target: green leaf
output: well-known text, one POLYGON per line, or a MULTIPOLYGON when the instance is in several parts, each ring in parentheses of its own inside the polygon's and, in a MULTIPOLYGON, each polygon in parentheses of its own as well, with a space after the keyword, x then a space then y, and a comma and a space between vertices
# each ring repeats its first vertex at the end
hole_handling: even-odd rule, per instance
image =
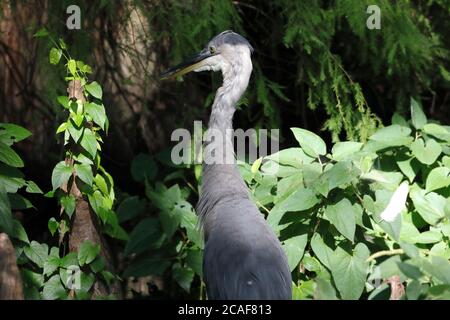
POLYGON ((43 193, 41 189, 37 186, 37 184, 30 180, 27 182, 26 192, 31 193, 37 193, 41 194, 43 193))
POLYGON ((191 284, 194 277, 194 271, 190 268, 184 267, 180 267, 178 264, 174 266, 172 274, 177 283, 187 292, 189 293, 191 284))
MULTIPOLYGON (((70 120, 67 124, 67 129, 70 135, 73 139, 75 143, 78 143, 80 138, 81 138, 85 129, 84 127, 77 128, 72 120, 70 120)), ((66 133, 67 135, 67 130, 66 133)))
POLYGON ((418 189, 411 189, 410 196, 413 202, 415 208, 420 215, 425 221, 431 225, 435 225, 437 223, 443 218, 445 217, 445 213, 444 209, 446 205, 447 200, 443 197, 434 192, 426 193, 426 191, 418 189))
POLYGON ((77 114, 79 113, 72 115, 72 119, 75 124, 76 129, 77 128, 81 128, 81 126, 84 120, 84 115, 82 114, 77 114))
POLYGON ((162 275, 165 270, 171 265, 171 261, 157 257, 146 257, 140 259, 134 260, 125 270, 123 274, 123 278, 134 277, 144 277, 150 275, 162 275))
POLYGON ((411 98, 411 119, 414 127, 419 130, 422 129, 427 122, 427 119, 421 107, 417 101, 415 99, 411 98))
POLYGON ((13 210, 22 210, 32 208, 34 208, 31 202, 27 199, 19 194, 8 194, 9 199, 12 211, 13 210))
POLYGON ((362 148, 363 144, 359 142, 347 141, 343 142, 337 142, 332 148, 332 158, 337 161, 344 160, 350 158, 357 152, 362 148))
POLYGON ((13 222, 13 229, 10 235, 12 237, 22 241, 26 243, 29 243, 29 240, 26 232, 24 228, 21 223, 17 220, 14 219, 13 222))
POLYGON ((450 284, 450 263, 447 259, 441 258, 443 257, 432 256, 431 259, 431 264, 429 261, 425 260, 423 265, 424 269, 427 273, 441 281, 445 284, 450 284))
POLYGON ((64 108, 69 109, 69 104, 70 102, 68 97, 66 96, 58 96, 57 99, 58 103, 62 105, 64 108))
POLYGON ((74 167, 78 177, 84 182, 90 186, 92 186, 93 180, 93 175, 91 166, 87 164, 75 164, 74 167))
POLYGON ((301 235, 295 236, 284 241, 283 247, 286 253, 287 258, 290 269, 292 271, 296 268, 302 257, 307 243, 307 234, 303 234, 301 235))
POLYGON ((23 161, 22 160, 18 154, 10 147, 4 143, 0 141, 0 161, 4 163, 13 167, 23 167, 24 165, 23 161))
POLYGON ((189 203, 185 207, 184 212, 181 216, 181 220, 180 225, 184 228, 186 229, 187 235, 189 240, 196 244, 199 248, 203 248, 203 239, 202 235, 197 226, 198 224, 198 219, 192 208, 189 203))
POLYGON ((100 99, 102 99, 102 89, 100 85, 95 81, 91 82, 93 83, 87 84, 86 83, 85 88, 88 92, 90 94, 94 97, 100 99))
POLYGON ((321 236, 317 233, 315 233, 312 238, 311 241, 311 247, 315 255, 320 261, 321 263, 329 269, 331 269, 331 260, 334 254, 333 250, 326 245, 321 236))
POLYGON ((293 193, 283 201, 280 205, 282 210, 286 212, 293 211, 302 211, 307 210, 315 206, 319 201, 314 192, 310 189, 305 188, 301 186, 298 190, 293 193))
POLYGON ((67 297, 67 295, 66 291, 61 282, 60 276, 58 275, 54 275, 45 283, 42 294, 43 294, 43 298, 46 300, 53 300, 65 298, 67 297))
POLYGON ((94 132, 89 129, 85 128, 81 141, 81 146, 93 157, 91 158, 95 158, 97 150, 97 142, 96 137, 94 132))
POLYGON ((358 299, 361 295, 363 291, 366 279, 367 267, 368 265, 366 261, 370 254, 370 252, 364 243, 358 243, 355 248, 352 254, 350 254, 340 247, 338 246, 335 251, 333 256, 331 257, 330 264, 332 275, 337 288, 339 291, 343 299, 354 300, 358 299))
POLYGON ((0 185, 0 229, 4 230, 10 236, 13 232, 14 226, 11 208, 8 196, 3 187, 3 186, 0 185))
POLYGON ((76 76, 76 61, 72 59, 71 58, 68 62, 67 66, 68 68, 70 73, 74 76, 76 76))
POLYGON ((450 130, 448 130, 443 126, 433 123, 429 123, 431 124, 426 124, 423 129, 424 132, 437 138, 445 141, 450 142, 450 130))
POLYGON ((93 121, 103 129, 105 129, 106 113, 103 104, 98 104, 94 102, 89 102, 91 103, 85 104, 85 109, 88 114, 92 117, 93 121))
POLYGON ((324 141, 320 137, 314 133, 304 129, 298 128, 290 128, 305 153, 312 157, 316 158, 320 155, 326 155, 326 145, 324 141))
POLYGON ((417 243, 423 243, 425 244, 436 243, 442 240, 442 235, 440 232, 433 230, 429 230, 431 231, 425 231, 419 234, 415 239, 417 243))
MULTIPOLYGON (((60 253, 56 252, 56 255, 52 255, 52 253, 48 258, 46 262, 45 260, 43 271, 44 275, 48 276, 55 272, 60 266, 60 261, 59 254, 60 253)), ((57 248, 51 248, 56 250, 57 251, 59 250, 57 248)))
POLYGON ((61 197, 61 198, 60 202, 68 216, 69 216, 70 219, 75 209, 76 202, 74 196, 70 194, 70 195, 65 196, 61 197))
POLYGON ((137 196, 133 196, 125 199, 119 206, 117 210, 117 214, 118 216, 119 222, 123 222, 131 219, 137 216, 143 212, 145 208, 145 201, 141 199, 137 196))
POLYGON ((421 162, 425 164, 430 165, 434 163, 442 152, 442 148, 439 143, 438 143, 433 139, 429 139, 425 146, 424 140, 420 138, 416 140, 411 144, 411 150, 413 155, 421 162))
POLYGON ((31 132, 28 130, 20 126, 14 124, 6 123, 0 123, 0 142, 2 142, 8 145, 8 146, 12 145, 12 144, 23 140, 31 136, 31 132))
POLYGON ((430 192, 431 191, 445 187, 449 186, 450 184, 450 169, 445 167, 437 167, 432 170, 428 175, 426 181, 426 191, 430 192))
POLYGON ((51 64, 56 65, 58 64, 61 58, 62 54, 62 50, 54 47, 50 49, 49 60, 51 64))
POLYGON ((351 161, 341 161, 334 165, 328 170, 322 173, 315 185, 315 189, 323 195, 327 197, 328 192, 338 187, 344 188, 355 178, 361 173, 360 170, 355 167, 351 161))
POLYGON ((96 273, 101 271, 104 270, 106 265, 105 262, 104 258, 101 256, 97 256, 89 265, 92 271, 96 273))
POLYGON ((53 217, 49 219, 48 224, 48 228, 52 236, 53 236, 58 229, 59 225, 58 221, 53 217))
POLYGON ((131 173, 134 180, 138 182, 142 182, 146 179, 150 180, 154 180, 158 171, 156 163, 153 158, 146 154, 141 153, 136 156, 133 160, 131 166, 131 173))
POLYGON ((133 230, 130 235, 130 237, 125 247, 124 253, 126 257, 127 256, 133 253, 140 253, 152 247, 159 247, 161 239, 164 234, 162 233, 160 228, 158 219, 154 218, 146 218, 139 223, 133 230))
POLYGON ((57 164, 53 170, 51 181, 52 179, 52 184, 53 190, 57 190, 56 189, 61 187, 63 184, 67 183, 72 174, 72 169, 70 166, 66 165, 64 161, 62 161, 57 164))
POLYGON ((407 177, 410 182, 414 182, 413 181, 417 174, 420 168, 420 164, 416 159, 412 158, 410 158, 410 159, 402 161, 397 161, 397 164, 403 174, 407 177))
POLYGON ((354 236, 356 228, 356 222, 354 209, 352 205, 348 199, 344 198, 336 204, 327 206, 324 212, 325 215, 341 234, 351 241, 354 242, 354 236))
POLYGON ((81 245, 79 248, 78 253, 78 261, 80 266, 91 263, 97 256, 100 252, 100 246, 99 244, 95 245, 88 240, 85 240, 81 245))
POLYGON ((76 266, 78 266, 78 260, 77 253, 75 252, 70 252, 60 260, 60 266, 64 268, 72 268, 76 266))
POLYGON ((29 246, 25 247, 24 250, 25 255, 40 268, 43 268, 44 264, 48 257, 48 252, 49 252, 47 244, 41 244, 35 241, 32 241, 29 246))
POLYGON ((410 137, 411 129, 407 127, 405 127, 398 125, 392 125, 380 129, 373 134, 369 139, 378 142, 387 147, 392 146, 397 146, 408 145, 412 141, 412 137, 410 137))
POLYGON ((202 270, 203 256, 202 251, 198 249, 189 249, 188 251, 187 249, 186 262, 187 266, 188 266, 193 269, 195 273, 199 275, 201 278, 203 275, 202 270))
POLYGON ((46 37, 48 35, 48 31, 43 27, 41 28, 32 36, 37 37, 46 37))

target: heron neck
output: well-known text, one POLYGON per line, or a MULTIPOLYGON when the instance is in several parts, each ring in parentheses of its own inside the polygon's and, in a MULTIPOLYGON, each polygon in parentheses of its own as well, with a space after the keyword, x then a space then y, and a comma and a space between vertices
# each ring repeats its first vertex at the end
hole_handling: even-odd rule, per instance
MULTIPOLYGON (((212 109, 207 136, 208 145, 209 151, 214 150, 216 159, 224 159, 225 163, 230 163, 231 159, 234 163, 234 150, 232 140, 233 131, 232 133, 233 126, 232 122, 237 103, 247 88, 252 69, 251 60, 249 56, 240 59, 227 68, 223 68, 222 74, 223 76, 223 85, 217 90, 212 109)), ((205 154, 206 158, 211 155, 205 154)))

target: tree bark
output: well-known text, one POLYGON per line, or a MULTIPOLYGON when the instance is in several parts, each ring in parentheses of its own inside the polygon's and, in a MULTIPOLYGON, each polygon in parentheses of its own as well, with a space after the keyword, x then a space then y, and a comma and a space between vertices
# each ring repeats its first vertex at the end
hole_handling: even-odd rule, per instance
POLYGON ((5 233, 1 233, 0 236, 0 300, 24 300, 22 282, 20 275, 19 270, 17 266, 15 253, 14 248, 9 238, 5 233))

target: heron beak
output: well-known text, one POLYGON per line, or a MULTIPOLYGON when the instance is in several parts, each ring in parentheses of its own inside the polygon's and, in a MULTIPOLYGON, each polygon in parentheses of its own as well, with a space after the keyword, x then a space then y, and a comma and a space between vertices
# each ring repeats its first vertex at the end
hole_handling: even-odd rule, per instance
POLYGON ((185 74, 195 70, 201 67, 205 64, 207 58, 211 57, 213 55, 208 50, 204 50, 183 62, 167 70, 161 74, 160 79, 163 80, 178 77, 176 76, 181 76, 185 74))

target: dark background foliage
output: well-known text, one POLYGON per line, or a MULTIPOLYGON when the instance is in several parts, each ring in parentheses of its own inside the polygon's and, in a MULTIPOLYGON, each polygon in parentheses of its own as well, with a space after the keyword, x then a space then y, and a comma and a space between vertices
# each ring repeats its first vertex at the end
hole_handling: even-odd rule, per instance
MULTIPOLYGON (((128 195, 145 196, 145 186, 130 178, 130 168, 136 156, 143 153, 162 158, 170 145, 170 134, 176 128, 192 128, 194 120, 207 121, 215 89, 220 85, 220 74, 191 74, 178 81, 162 82, 157 77, 163 70, 202 48, 212 36, 229 28, 245 36, 256 50, 253 56, 254 70, 248 90, 235 117, 235 128, 281 128, 281 149, 295 145, 295 139, 289 132, 289 127, 301 127, 317 133, 328 143, 346 139, 366 141, 376 128, 389 123, 394 113, 409 116, 410 96, 421 102, 426 115, 445 124, 450 123, 450 54, 450 4, 446 0, 408 1, 371 0, 239 1, 175 1, 140 0, 120 1, 100 1, 2 0, 0 8, 0 122, 16 123, 30 130, 34 135, 17 145, 26 165, 23 171, 45 191, 51 189, 50 177, 54 165, 61 160, 63 145, 54 133, 61 121, 61 111, 55 97, 65 94, 64 67, 55 68, 48 63, 49 44, 32 36, 42 26, 65 41, 72 56, 91 65, 94 72, 91 77, 103 85, 103 99, 110 122, 110 131, 104 138, 103 157, 104 165, 114 178, 120 201, 128 195), (82 30, 67 30, 66 25, 66 8, 73 3, 79 5, 82 13, 82 30), (381 30, 369 30, 366 26, 366 7, 376 3, 381 9, 381 30)), ((48 241, 47 221, 59 211, 54 200, 32 195, 30 199, 37 209, 23 214, 22 218, 30 238, 43 242, 48 241)), ((164 180, 172 169, 160 159, 157 180, 164 180)), ((195 172, 187 172, 184 181, 196 184, 195 172)), ((188 199, 195 204, 196 196, 194 192, 188 199)))

